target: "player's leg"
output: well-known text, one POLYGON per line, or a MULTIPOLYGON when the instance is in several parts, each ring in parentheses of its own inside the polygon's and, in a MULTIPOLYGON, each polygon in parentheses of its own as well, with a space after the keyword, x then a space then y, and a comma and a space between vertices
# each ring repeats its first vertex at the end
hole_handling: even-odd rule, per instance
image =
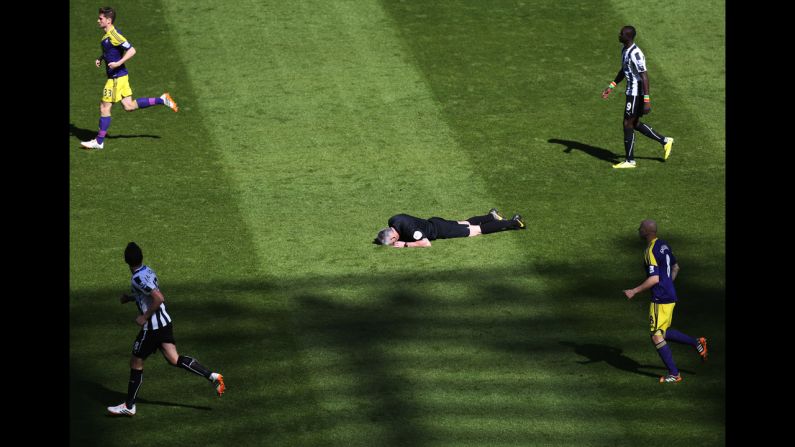
POLYGON ((668 370, 668 374, 659 378, 660 383, 671 383, 678 382, 682 380, 673 358, 672 352, 670 346, 666 343, 665 334, 671 322, 674 303, 668 304, 662 304, 650 303, 650 330, 651 340, 655 347, 659 356, 668 370))
POLYGON ((167 361, 173 366, 178 367, 205 378, 214 385, 219 396, 225 391, 225 385, 223 381, 223 377, 220 373, 212 372, 193 358, 188 356, 179 355, 174 343, 162 343, 160 349, 167 361))
POLYGON ((114 415, 133 416, 136 412, 135 402, 142 383, 143 368, 145 359, 156 349, 156 345, 150 336, 150 331, 141 330, 136 338, 134 343, 130 361, 130 378, 128 383, 127 396, 124 402, 114 407, 107 407, 108 411, 114 415))
POLYGON ((165 93, 161 96, 156 98, 152 97, 143 97, 135 99, 134 101, 130 98, 124 98, 129 100, 128 105, 125 105, 125 110, 132 111, 141 108, 141 109, 150 107, 156 105, 164 105, 170 108, 176 112, 178 111, 178 107, 168 93, 165 93))
POLYGON ((658 133, 647 124, 643 123, 638 120, 635 129, 645 136, 658 142, 663 146, 664 154, 665 161, 670 155, 674 139, 670 137, 666 137, 663 135, 658 133))
POLYGON ((627 96, 624 113, 623 124, 624 141, 625 157, 625 161, 612 166, 615 168, 635 168, 634 151, 634 146, 635 140, 634 129, 637 123, 640 105, 637 96, 627 96))
POLYGON ((665 336, 666 340, 688 345, 692 346, 701 357, 705 361, 707 357, 707 351, 706 338, 701 337, 697 339, 670 327, 667 331, 665 336))
POLYGON ((125 111, 130 112, 131 112, 139 108, 139 104, 137 101, 139 100, 133 101, 131 97, 132 96, 127 96, 123 98, 121 102, 123 107, 125 111))
POLYGON ((634 116, 625 117, 623 124, 624 140, 624 146, 625 150, 626 160, 630 162, 634 162, 634 150, 635 136, 634 129, 638 121, 638 117, 634 116))
POLYGON ((81 142, 81 146, 90 149, 104 149, 104 140, 111 123, 111 110, 113 103, 119 100, 117 84, 117 79, 108 79, 105 84, 103 90, 100 103, 100 109, 99 130, 95 139, 85 142, 81 142))

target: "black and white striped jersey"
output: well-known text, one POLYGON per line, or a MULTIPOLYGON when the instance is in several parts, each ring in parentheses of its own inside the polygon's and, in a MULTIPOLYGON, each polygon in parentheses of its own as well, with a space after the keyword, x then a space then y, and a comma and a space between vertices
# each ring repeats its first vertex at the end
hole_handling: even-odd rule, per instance
POLYGON ((622 48, 622 67, 627 83, 626 96, 636 96, 643 95, 643 82, 639 74, 647 71, 645 57, 642 51, 634 43, 628 48, 622 48))
MULTIPOLYGON (((140 314, 144 314, 150 307, 153 301, 151 294, 154 290, 159 288, 158 283, 158 279, 154 271, 144 264, 143 266, 133 272, 131 282, 131 294, 135 300, 140 314)), ((166 310, 165 302, 163 302, 158 309, 143 326, 143 330, 153 329, 154 330, 164 327, 171 323, 171 319, 166 310)))

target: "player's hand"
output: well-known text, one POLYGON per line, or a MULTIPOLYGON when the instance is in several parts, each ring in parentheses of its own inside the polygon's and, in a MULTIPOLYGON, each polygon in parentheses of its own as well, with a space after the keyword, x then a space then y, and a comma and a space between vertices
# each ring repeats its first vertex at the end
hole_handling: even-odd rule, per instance
POLYGON ((644 114, 647 114, 651 112, 651 107, 650 103, 644 103, 644 109, 643 107, 644 114))
POLYGON ((400 241, 396 241, 393 246, 396 248, 402 248, 406 247, 406 242, 400 241))
POLYGON ((603 99, 607 99, 612 89, 608 88, 606 88, 602 93, 602 95, 601 95, 603 99))
POLYGON ((120 302, 121 304, 125 304, 128 300, 128 296, 126 294, 122 294, 120 298, 120 302))
POLYGON ((632 299, 636 294, 635 290, 633 289, 628 289, 623 291, 625 295, 628 299, 632 299))
POLYGON ((110 62, 107 64, 109 68, 114 69, 120 66, 121 64, 118 62, 110 62))
POLYGON ((100 68, 99 67, 101 66, 102 60, 100 59, 96 59, 95 62, 96 67, 100 68))
POLYGON ((136 322, 139 326, 143 326, 146 322, 146 320, 144 317, 144 315, 138 315, 135 320, 136 322))

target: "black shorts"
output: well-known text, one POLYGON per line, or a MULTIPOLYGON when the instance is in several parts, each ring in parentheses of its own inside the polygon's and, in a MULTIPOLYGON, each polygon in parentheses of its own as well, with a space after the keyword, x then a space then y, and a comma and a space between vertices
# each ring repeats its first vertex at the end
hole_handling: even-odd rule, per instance
POLYGON ((626 100, 624 112, 624 118, 627 119, 634 117, 641 117, 644 113, 643 96, 631 96, 627 95, 626 100))
POLYGON ((468 237, 470 233, 469 229, 469 225, 461 224, 456 221, 451 221, 437 217, 433 217, 427 220, 432 222, 437 231, 436 238, 441 239, 465 237, 468 237))
POLYGON ((173 334, 173 325, 170 324, 165 327, 155 330, 140 330, 136 339, 133 345, 132 355, 141 359, 145 359, 159 348, 162 343, 170 343, 175 344, 175 340, 173 334))

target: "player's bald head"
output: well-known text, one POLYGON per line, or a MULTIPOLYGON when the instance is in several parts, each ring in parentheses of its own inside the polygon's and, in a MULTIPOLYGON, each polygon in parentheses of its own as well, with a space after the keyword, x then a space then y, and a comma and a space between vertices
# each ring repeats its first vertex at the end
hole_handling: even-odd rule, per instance
POLYGON ((656 236, 657 232, 657 224, 655 220, 650 219, 646 219, 641 222, 638 231, 640 238, 646 239, 651 236, 652 237, 656 236))
POLYGON ((641 227, 646 229, 651 232, 656 233, 657 231, 657 222, 651 219, 646 219, 641 222, 641 227))

